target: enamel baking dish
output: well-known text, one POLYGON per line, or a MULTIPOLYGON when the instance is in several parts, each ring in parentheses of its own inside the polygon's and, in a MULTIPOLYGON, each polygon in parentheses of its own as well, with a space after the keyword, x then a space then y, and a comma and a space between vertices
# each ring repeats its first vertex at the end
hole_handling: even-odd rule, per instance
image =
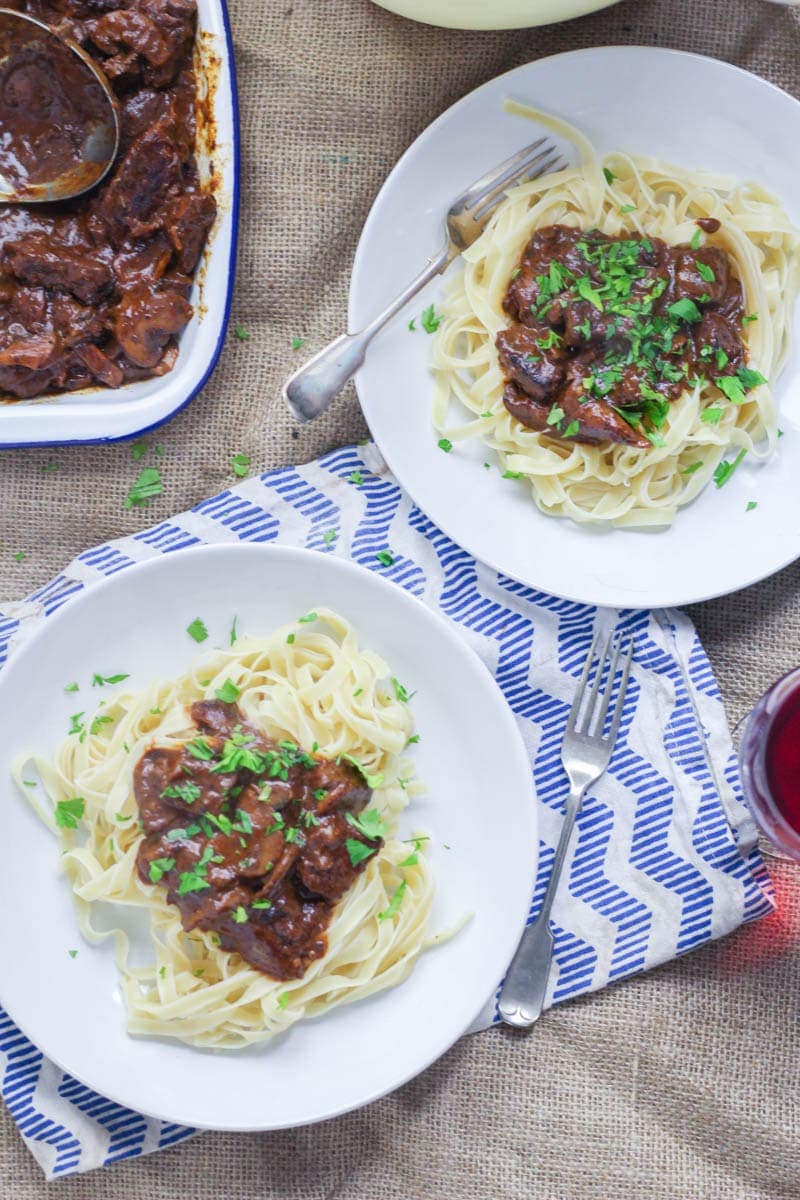
POLYGON ((198 95, 203 97, 204 77, 208 88, 207 108, 212 115, 209 138, 202 137, 204 122, 200 120, 197 155, 202 178, 214 177, 218 214, 195 277, 191 300, 196 313, 179 338, 179 356, 171 372, 161 377, 127 384, 117 389, 94 388, 34 399, 0 403, 0 448, 110 441, 144 433, 172 417, 196 395, 208 379, 218 359, 226 329, 234 278, 239 188, 237 93, 231 34, 224 0, 198 0, 198 47, 202 68, 198 73, 198 95))

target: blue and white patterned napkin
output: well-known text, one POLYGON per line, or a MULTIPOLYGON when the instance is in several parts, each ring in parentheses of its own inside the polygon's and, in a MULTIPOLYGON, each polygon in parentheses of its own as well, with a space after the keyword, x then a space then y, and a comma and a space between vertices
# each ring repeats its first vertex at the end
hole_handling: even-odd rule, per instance
MULTIPOLYGON (((0 613, 0 664, 56 610, 99 580, 145 559, 200 544, 231 541, 278 542, 350 559, 395 581, 445 616, 479 655, 495 677, 515 715, 531 759, 540 807, 540 867, 530 918, 538 911, 558 838, 567 783, 559 758, 567 714, 596 623, 617 624, 636 635, 635 663, 619 739, 609 770, 587 796, 572 845, 567 877, 553 908, 556 963, 548 1003, 565 1000, 662 963, 772 910, 769 882, 757 851, 755 829, 741 800, 737 770, 722 704, 708 660, 689 620, 677 611, 604 611, 537 592, 479 564, 439 531, 399 487, 372 445, 338 450, 307 466, 267 472, 141 533, 84 552, 44 589, 0 613), (389 547, 395 560, 388 568, 375 556, 389 547)), ((49 1063, 0 1010, 2 1094, 32 1152, 50 1179, 141 1155, 190 1137, 192 1130, 146 1118, 99 1096, 49 1063)), ((491 1002, 473 1027, 480 1030, 498 1021, 491 1002)))

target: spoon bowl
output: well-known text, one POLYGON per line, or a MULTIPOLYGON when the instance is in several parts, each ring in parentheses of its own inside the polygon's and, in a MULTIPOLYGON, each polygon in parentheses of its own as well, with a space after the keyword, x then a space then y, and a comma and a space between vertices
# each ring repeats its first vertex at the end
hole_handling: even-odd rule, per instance
POLYGON ((91 189, 105 177, 115 158, 120 140, 117 101, 103 72, 75 42, 56 33, 46 24, 16 11, 0 7, 0 202, 41 203, 70 199, 91 189))

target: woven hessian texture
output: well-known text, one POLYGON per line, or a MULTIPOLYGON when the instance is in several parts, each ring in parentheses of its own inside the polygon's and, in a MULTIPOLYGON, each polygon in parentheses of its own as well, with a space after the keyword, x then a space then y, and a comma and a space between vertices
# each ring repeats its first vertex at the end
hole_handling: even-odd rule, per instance
MULTIPOLYGON (((428 1072, 392 1097, 320 1127, 260 1136, 209 1134, 141 1161, 54 1184, 60 1195, 92 1200, 219 1198, 231 1200, 618 1200, 793 1200, 800 1195, 800 1061, 796 1041, 800 970, 800 870, 776 871, 779 914, 678 963, 552 1012, 527 1037, 496 1030, 465 1039, 428 1072)), ((232 320, 249 331, 249 341, 230 338, 210 384, 189 409, 162 430, 164 495, 147 510, 124 511, 122 502, 139 469, 126 446, 5 452, 0 459, 0 596, 13 599, 29 592, 85 547, 185 509, 230 482, 230 454, 248 453, 256 469, 303 460, 366 433, 352 390, 319 424, 297 430, 281 405, 278 385, 301 356, 343 328, 349 267, 362 223, 384 176, 407 145, 444 108, 484 80, 528 60, 566 49, 617 43, 655 44, 698 51, 738 63, 800 96, 800 20, 795 12, 757 0, 633 0, 577 22, 542 30, 489 34, 441 31, 401 20, 362 0, 234 0, 232 14, 242 106, 243 178, 240 259, 232 320), (307 339, 301 351, 290 349, 297 336, 307 339)), ((735 722, 772 678, 798 659, 800 569, 796 565, 756 588, 692 609, 735 722)), ((20 1200, 53 1195, 4 1110, 0 1119, 0 1195, 20 1200)))

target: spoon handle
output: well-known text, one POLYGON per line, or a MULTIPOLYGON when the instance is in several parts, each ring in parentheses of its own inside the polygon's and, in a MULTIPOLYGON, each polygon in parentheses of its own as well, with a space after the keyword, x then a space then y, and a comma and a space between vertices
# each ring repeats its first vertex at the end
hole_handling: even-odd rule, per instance
POLYGON ((332 341, 289 378, 283 388, 283 396, 296 419, 301 422, 308 422, 323 414, 362 364, 369 344, 374 337, 428 282, 445 269, 451 260, 452 255, 449 246, 426 265, 417 277, 406 287, 402 293, 362 330, 353 334, 344 334, 332 341))

